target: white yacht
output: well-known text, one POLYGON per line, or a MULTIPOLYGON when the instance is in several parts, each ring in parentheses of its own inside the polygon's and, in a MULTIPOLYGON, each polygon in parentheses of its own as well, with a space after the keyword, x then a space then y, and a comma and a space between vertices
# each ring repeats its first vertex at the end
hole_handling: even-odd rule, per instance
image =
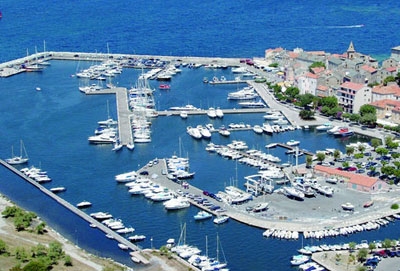
POLYGON ((304 200, 304 196, 305 197, 304 193, 297 190, 293 187, 283 187, 283 189, 284 193, 287 197, 296 199, 297 200, 304 200))
POLYGON ((316 127, 316 130, 319 131, 326 131, 333 128, 333 125, 330 123, 325 123, 322 125, 320 125, 316 127))
POLYGON ((218 217, 214 218, 213 222, 216 224, 222 224, 228 221, 229 220, 229 216, 223 215, 219 216, 216 216, 218 217))
POLYGON ((221 127, 219 130, 219 134, 226 137, 230 136, 230 131, 225 127, 221 127))
POLYGON ((199 110, 198 108, 192 105, 188 104, 189 105, 181 106, 170 107, 170 110, 175 111, 192 111, 199 110))
POLYGON ((175 198, 173 198, 163 203, 166 210, 177 210, 187 208, 191 205, 190 204, 187 198, 179 197, 175 198))
POLYGON ((183 119, 185 119, 189 116, 188 115, 187 111, 181 111, 180 113, 180 117, 183 119))
POLYGON ((296 140, 292 140, 294 139, 288 141, 285 143, 289 146, 296 146, 300 144, 300 141, 296 140))
POLYGON ((223 118, 224 114, 222 110, 218 107, 215 112, 216 112, 216 116, 219 118, 223 118))
POLYGON ((194 214, 194 219, 197 220, 204 220, 208 219, 212 217, 212 214, 206 211, 199 211, 195 216, 194 214))
POLYGON ((129 172, 128 172, 116 175, 115 178, 116 181, 119 182, 123 183, 124 182, 129 182, 134 181, 137 177, 137 172, 135 171, 131 171, 129 172))
POLYGON ((83 201, 79 203, 76 205, 78 208, 86 208, 91 206, 92 204, 91 202, 87 201, 83 201))
POLYGON ((218 117, 217 116, 215 108, 211 107, 210 107, 207 112, 208 117, 213 119, 214 118, 218 117))
POLYGON ((209 139, 211 138, 211 134, 210 130, 205 127, 201 126, 203 125, 198 125, 196 128, 199 130, 202 138, 209 139))
POLYGON ((202 137, 202 135, 199 129, 195 127, 188 126, 187 129, 187 133, 191 136, 196 139, 201 139, 202 137))
POLYGON ((88 139, 89 143, 94 144, 112 144, 116 142, 116 133, 114 132, 108 132, 110 133, 105 133, 98 135, 88 137, 88 139))
POLYGON ((263 131, 268 134, 270 134, 270 135, 274 133, 274 130, 273 130, 271 125, 268 123, 264 123, 262 127, 263 131))
POLYGON ((264 132, 263 128, 259 125, 254 125, 253 127, 253 131, 258 134, 262 134, 264 132))

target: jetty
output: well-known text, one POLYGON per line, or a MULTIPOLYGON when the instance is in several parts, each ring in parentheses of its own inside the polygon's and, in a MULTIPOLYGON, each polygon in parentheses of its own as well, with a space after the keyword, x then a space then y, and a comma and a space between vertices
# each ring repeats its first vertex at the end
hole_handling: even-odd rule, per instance
POLYGON ((109 236, 116 241, 124 245, 132 251, 140 251, 140 248, 114 231, 107 227, 103 224, 82 211, 71 204, 46 188, 37 182, 23 174, 23 173, 7 163, 4 160, 0 159, 0 164, 4 167, 17 175, 38 189, 43 193, 55 201, 62 206, 69 210, 75 214, 88 222, 88 227, 90 225, 94 225, 105 233, 105 235, 109 236))

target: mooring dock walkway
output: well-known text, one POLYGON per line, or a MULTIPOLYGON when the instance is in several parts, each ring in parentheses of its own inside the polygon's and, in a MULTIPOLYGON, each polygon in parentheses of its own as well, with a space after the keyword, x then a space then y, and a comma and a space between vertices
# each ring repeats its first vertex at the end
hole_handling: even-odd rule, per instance
POLYGON ((80 217, 88 222, 88 228, 90 224, 92 224, 102 231, 107 235, 111 237, 118 242, 125 245, 132 251, 136 251, 141 250, 137 246, 117 233, 79 209, 74 206, 54 193, 47 189, 43 186, 25 175, 21 172, 4 161, 4 160, 0 159, 0 164, 26 181, 37 188, 42 192, 57 202, 64 207, 80 217))
POLYGON ((132 113, 129 109, 129 104, 128 100, 127 89, 125 88, 120 87, 118 88, 114 88, 111 90, 115 91, 116 95, 116 105, 118 118, 118 122, 119 138, 121 142, 123 145, 127 145, 129 143, 133 142, 132 135, 131 121, 130 117, 132 113))

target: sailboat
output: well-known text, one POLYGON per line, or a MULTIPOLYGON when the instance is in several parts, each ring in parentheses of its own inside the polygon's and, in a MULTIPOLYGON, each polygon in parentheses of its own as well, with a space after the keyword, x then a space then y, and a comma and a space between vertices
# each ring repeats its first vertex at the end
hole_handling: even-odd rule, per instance
MULTIPOLYGON (((36 51, 35 62, 31 63, 28 60, 27 63, 23 65, 23 67, 26 71, 31 72, 41 72, 43 70, 43 66, 40 66, 37 62, 37 53, 36 51)), ((27 48, 27 57, 29 57, 29 53, 27 48)), ((35 48, 36 50, 36 47, 35 48)))
POLYGON ((13 145, 11 148, 12 151, 11 158, 6 159, 6 162, 11 165, 14 165, 23 164, 27 163, 29 159, 24 145, 22 139, 20 142, 20 155, 18 156, 14 155, 13 149, 13 145))
POLYGON ((201 270, 204 271, 224 270, 230 270, 226 268, 227 264, 224 253, 223 252, 222 247, 219 240, 219 236, 217 233, 217 248, 216 246, 217 254, 216 259, 210 259, 207 264, 208 265, 203 266, 201 270), (219 259, 219 252, 220 247, 224 259, 222 260, 219 259))
POLYGON ((113 120, 110 116, 110 114, 109 103, 107 99, 107 109, 108 119, 103 121, 98 121, 98 124, 100 125, 109 126, 116 125, 119 123, 115 120, 113 120))

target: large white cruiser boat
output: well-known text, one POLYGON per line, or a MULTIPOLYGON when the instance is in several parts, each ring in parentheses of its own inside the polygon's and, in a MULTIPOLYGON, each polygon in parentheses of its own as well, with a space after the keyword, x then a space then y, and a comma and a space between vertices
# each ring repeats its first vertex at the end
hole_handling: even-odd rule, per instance
POLYGON ((89 143, 94 144, 112 144, 116 142, 116 133, 112 132, 108 132, 110 133, 105 133, 98 135, 88 137, 88 139, 89 143))
POLYGON ((181 197, 176 197, 178 198, 173 198, 163 203, 166 210, 177 210, 187 208, 190 206, 188 199, 181 197))
POLYGON ((202 137, 202 135, 200 131, 197 127, 193 127, 189 126, 188 128, 187 126, 187 133, 191 136, 196 139, 201 139, 202 137))
POLYGON ((134 181, 137 177, 137 172, 135 171, 130 171, 132 172, 128 172, 116 175, 115 178, 116 181, 119 182, 127 182, 134 181))

